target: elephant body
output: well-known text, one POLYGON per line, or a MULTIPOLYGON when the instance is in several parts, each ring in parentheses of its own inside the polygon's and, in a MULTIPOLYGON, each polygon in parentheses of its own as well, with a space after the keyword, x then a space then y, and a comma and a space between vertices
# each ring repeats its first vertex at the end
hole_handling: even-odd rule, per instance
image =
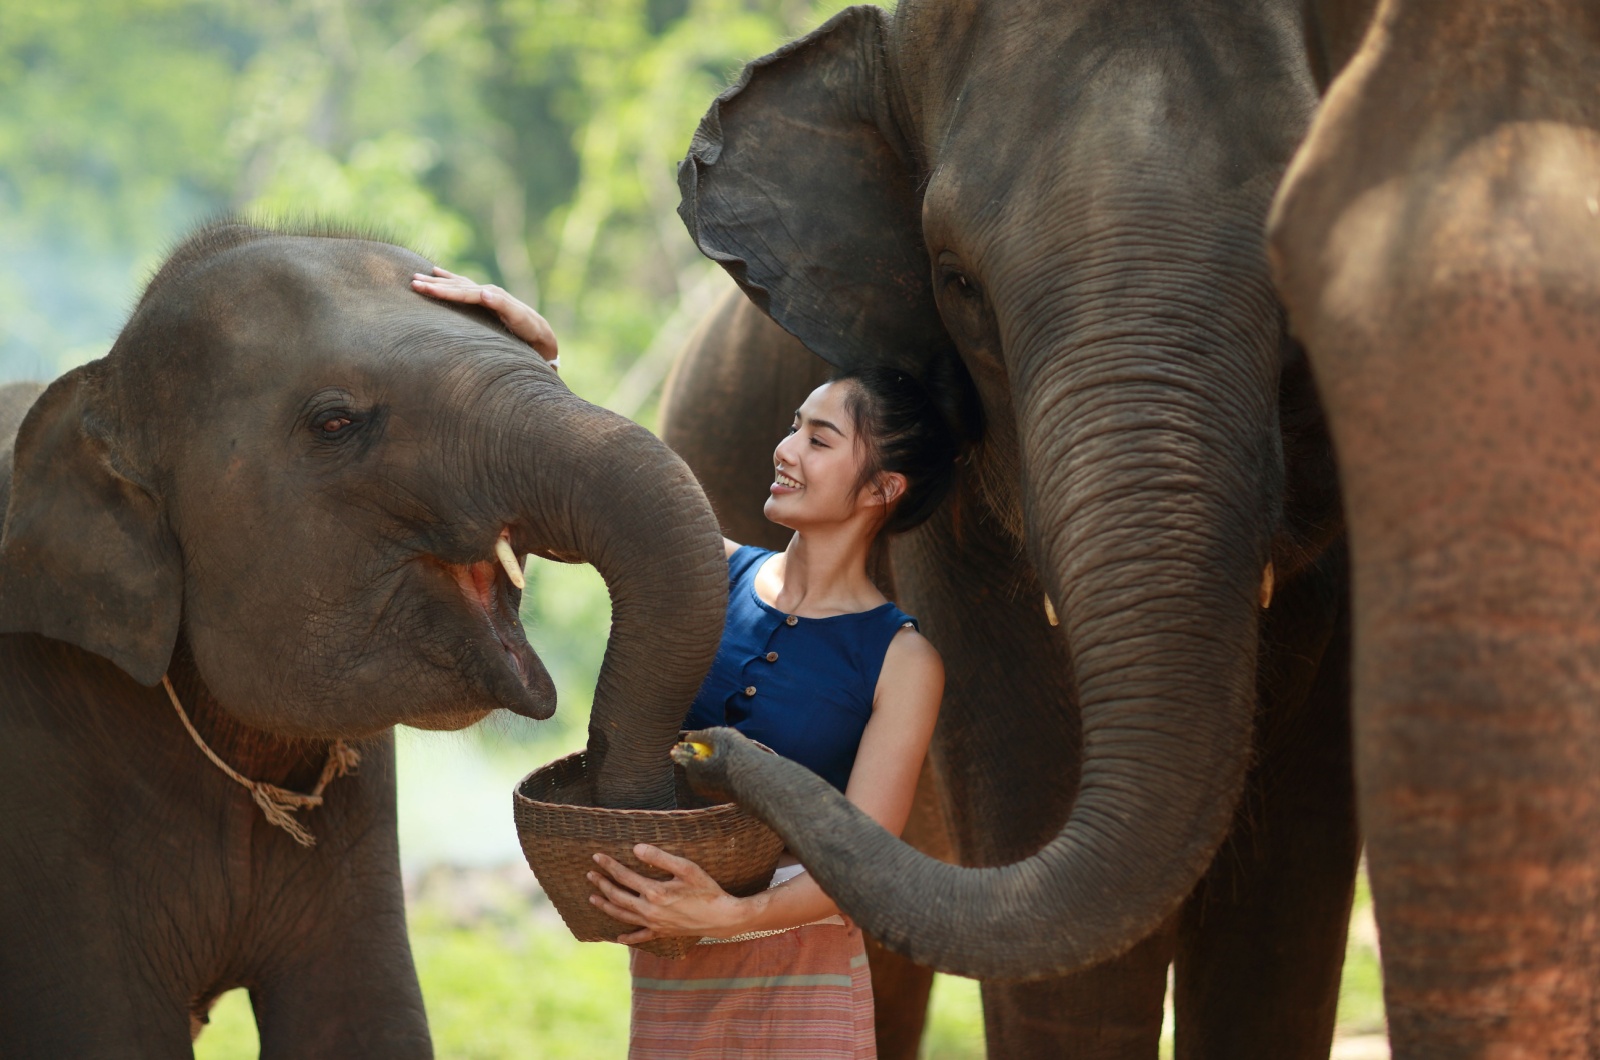
POLYGON ((1396 1060, 1480 1057, 1571 1058, 1600 1056, 1600 722, 1595 616, 1600 602, 1600 508, 1594 474, 1600 443, 1594 411, 1600 354, 1600 18, 1592 2, 1468 3, 1385 0, 1355 56, 1334 83, 1276 198, 1270 232, 1277 279, 1296 334, 1308 347, 1339 456, 1353 567, 1354 719, 1362 818, 1382 954, 1389 1031, 1396 1060))
POLYGON ((0 481, 0 648, 7 678, 0 705, 0 1053, 8 1057, 190 1056, 191 1035, 221 991, 249 988, 266 1057, 429 1057, 427 1024, 406 938, 395 819, 394 724, 457 729, 500 707, 541 719, 554 711, 554 688, 520 628, 516 585, 494 556, 503 537, 518 561, 530 553, 591 561, 607 579, 617 608, 589 737, 601 802, 655 807, 672 798, 667 748, 717 646, 726 591, 719 534, 703 495, 679 459, 641 428, 574 397, 547 366, 483 312, 443 306, 412 293, 408 277, 430 264, 386 243, 221 224, 197 232, 162 266, 108 356, 58 378, 30 407, 0 481), (363 756, 356 774, 331 779, 320 804, 297 814, 314 846, 269 823, 247 789, 206 756, 159 685, 165 677, 205 746, 240 777, 304 793, 315 789, 334 740, 350 741, 363 756), (672 643, 645 634, 670 622, 672 643))
POLYGON ((1301 5, 998 5, 906 0, 891 17, 860 7, 752 66, 706 117, 680 173, 685 223, 749 296, 722 302, 689 346, 669 388, 662 434, 699 474, 731 535, 763 540, 754 518, 771 450, 804 393, 834 367, 885 360, 930 380, 975 441, 951 505, 890 547, 896 596, 945 655, 948 682, 932 758, 961 862, 986 871, 941 869, 889 841, 800 775, 749 757, 731 737, 691 773, 734 794, 775 825, 843 908, 895 950, 926 964, 980 977, 992 1056, 1154 1057, 1168 965, 1174 962, 1179 1057, 1319 1057, 1329 1050, 1359 843, 1350 766, 1345 556, 1336 472, 1315 388, 1272 295, 1260 234, 1274 187, 1308 122, 1316 92, 1301 5), (1277 588, 1269 610, 1259 611, 1261 570, 1270 557, 1277 588))
MULTIPOLYGON (((185 732, 161 688, 145 689, 100 656, 34 634, 0 637, 8 688, 4 698, 4 757, 0 793, 8 807, 0 872, 0 938, 4 938, 0 1039, 5 1055, 21 1057, 186 1056, 215 997, 236 986, 250 988, 264 1056, 431 1056, 426 1017, 407 941, 397 842, 392 733, 362 740, 359 774, 329 784, 325 804, 306 816, 318 844, 306 851, 265 823, 249 795, 207 761, 185 732)), ((309 792, 322 768, 325 745, 280 740, 232 722, 206 695, 191 662, 174 662, 173 683, 211 749, 246 776, 309 792)))

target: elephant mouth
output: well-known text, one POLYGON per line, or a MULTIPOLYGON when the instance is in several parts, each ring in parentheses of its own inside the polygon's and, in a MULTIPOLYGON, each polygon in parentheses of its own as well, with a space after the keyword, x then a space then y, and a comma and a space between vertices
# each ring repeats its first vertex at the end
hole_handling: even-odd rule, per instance
POLYGON ((521 559, 527 552, 514 552, 505 536, 496 545, 494 558, 466 564, 439 562, 458 587, 471 615, 498 650, 499 674, 490 676, 490 692, 504 708, 540 721, 554 715, 555 701, 547 673, 526 638, 519 616, 520 587, 512 582, 513 571, 521 582, 521 559))

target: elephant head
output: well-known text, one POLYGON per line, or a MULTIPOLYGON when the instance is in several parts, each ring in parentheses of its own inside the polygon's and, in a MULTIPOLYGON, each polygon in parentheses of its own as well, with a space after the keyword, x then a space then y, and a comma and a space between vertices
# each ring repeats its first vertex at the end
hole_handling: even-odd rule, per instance
POLYGON ((691 770, 702 784, 726 789, 777 827, 831 895, 883 943, 921 963, 988 979, 1067 973, 1122 952, 1170 914, 1207 866, 1229 825, 1250 752, 1260 588, 1280 515, 1283 465, 1276 401, 1284 332, 1259 235, 1273 190, 1316 101, 1295 7, 1259 5, 1225 15, 1173 3, 981 4, 906 0, 891 19, 875 7, 851 7, 807 37, 753 63, 708 112, 680 169, 683 218, 703 251, 724 265, 752 300, 821 357, 843 367, 881 359, 968 394, 981 406, 983 435, 970 466, 986 510, 977 518, 1004 528, 1054 601, 1084 728, 1079 793, 1063 829, 1034 856, 1009 866, 966 870, 919 857, 787 763, 757 761, 733 734, 720 731, 691 770))
POLYGON ((182 245, 155 276, 108 356, 63 375, 39 398, 20 429, 0 551, 0 631, 40 633, 104 656, 146 686, 160 680, 181 640, 217 703, 242 723, 285 737, 360 737, 400 723, 433 728, 463 727, 498 707, 542 719, 555 710, 555 688, 519 626, 519 593, 494 551, 504 535, 514 553, 580 558, 599 568, 613 595, 614 621, 596 696, 589 744, 602 761, 599 798, 617 805, 672 805, 672 777, 664 753, 717 645, 725 590, 718 529, 700 489, 678 459, 641 427, 573 396, 556 375, 484 312, 437 304, 410 291, 409 276, 432 266, 404 249, 368 240, 276 233, 232 222, 206 228, 182 245))

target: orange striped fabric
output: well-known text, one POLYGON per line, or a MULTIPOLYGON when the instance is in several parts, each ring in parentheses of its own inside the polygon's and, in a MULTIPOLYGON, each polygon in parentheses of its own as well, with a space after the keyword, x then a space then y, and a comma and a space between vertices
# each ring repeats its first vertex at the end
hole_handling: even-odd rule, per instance
POLYGON ((631 956, 632 996, 629 1060, 876 1060, 871 983, 861 932, 853 925, 816 924, 749 941, 697 946, 682 960, 665 959, 635 950, 631 956))

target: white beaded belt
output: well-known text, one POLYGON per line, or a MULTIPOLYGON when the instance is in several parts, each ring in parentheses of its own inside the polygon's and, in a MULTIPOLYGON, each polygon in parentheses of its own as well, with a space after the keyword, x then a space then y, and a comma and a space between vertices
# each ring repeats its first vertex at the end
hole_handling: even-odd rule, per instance
MULTIPOLYGON (((828 917, 804 924, 783 928, 747 932, 725 938, 714 938, 706 937, 699 940, 699 945, 721 944, 755 940, 778 935, 804 927, 820 925, 832 925, 845 926, 845 921, 841 915, 835 914, 828 917)), ((802 865, 796 864, 777 867, 769 884, 769 890, 808 871, 802 865)))

